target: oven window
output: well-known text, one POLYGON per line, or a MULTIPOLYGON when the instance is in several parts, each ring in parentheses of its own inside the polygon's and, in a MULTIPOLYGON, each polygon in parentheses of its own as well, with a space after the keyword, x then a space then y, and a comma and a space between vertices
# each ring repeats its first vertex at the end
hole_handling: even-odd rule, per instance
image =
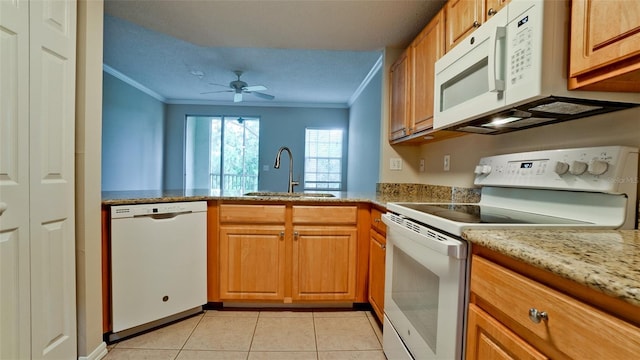
POLYGON ((391 295, 394 302, 424 340, 435 353, 436 349, 438 315, 439 279, 437 275, 430 271, 397 247, 394 247, 393 256, 393 265, 391 288, 391 295))

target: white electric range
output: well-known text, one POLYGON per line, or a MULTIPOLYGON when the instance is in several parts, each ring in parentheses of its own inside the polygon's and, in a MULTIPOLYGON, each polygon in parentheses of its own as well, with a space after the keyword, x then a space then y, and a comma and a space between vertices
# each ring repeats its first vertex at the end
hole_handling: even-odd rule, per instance
POLYGON ((465 307, 466 309, 469 245, 460 237, 465 229, 580 228, 607 229, 633 229, 636 223, 638 175, 638 149, 624 146, 595 147, 538 151, 483 157, 475 168, 475 185, 481 186, 481 200, 478 204, 455 203, 388 203, 383 220, 387 226, 385 309, 383 344, 388 359, 462 359, 464 354, 465 307))

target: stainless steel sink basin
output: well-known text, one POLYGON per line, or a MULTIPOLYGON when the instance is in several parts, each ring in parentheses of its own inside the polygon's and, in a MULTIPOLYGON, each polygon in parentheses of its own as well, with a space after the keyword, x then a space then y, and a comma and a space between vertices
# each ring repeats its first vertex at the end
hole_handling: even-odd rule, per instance
POLYGON ((313 197, 324 198, 335 197, 335 195, 330 193, 303 193, 273 192, 251 192, 243 194, 246 196, 265 197, 277 197, 300 198, 313 197))

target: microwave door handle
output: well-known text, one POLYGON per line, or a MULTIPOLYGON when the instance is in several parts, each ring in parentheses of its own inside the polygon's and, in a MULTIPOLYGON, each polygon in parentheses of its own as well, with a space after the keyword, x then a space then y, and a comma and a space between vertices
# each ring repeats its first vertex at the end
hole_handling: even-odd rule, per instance
POLYGON ((504 79, 498 79, 496 75, 496 70, 500 69, 501 72, 504 67, 502 63, 504 60, 504 45, 498 46, 498 42, 503 43, 506 36, 506 27, 502 26, 497 26, 490 40, 491 48, 488 55, 488 70, 489 92, 499 92, 505 90, 505 83, 504 79), (500 47, 500 54, 497 56, 496 52, 500 47), (501 63, 498 65, 498 61, 501 63))

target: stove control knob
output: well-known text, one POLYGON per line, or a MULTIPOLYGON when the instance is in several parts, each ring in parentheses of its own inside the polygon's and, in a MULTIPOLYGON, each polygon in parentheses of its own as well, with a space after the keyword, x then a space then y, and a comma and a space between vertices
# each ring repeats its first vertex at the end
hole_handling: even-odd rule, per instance
POLYGON ((587 170, 589 174, 596 175, 601 175, 605 173, 607 171, 608 167, 608 163, 605 161, 597 160, 593 160, 589 165, 587 170))
POLYGON ((481 165, 477 165, 474 170, 474 174, 477 175, 481 175, 482 173, 483 166, 481 165))
POLYGON ((492 169, 493 168, 489 165, 485 165, 483 166, 482 167, 481 172, 483 175, 487 175, 491 173, 492 169))
POLYGON ((555 168, 554 170, 556 174, 561 175, 566 174, 569 169, 569 164, 565 162, 558 161, 556 164, 555 168))
POLYGON ((587 163, 580 161, 573 161, 569 168, 569 172, 573 175, 580 175, 584 173, 587 169, 587 163))

